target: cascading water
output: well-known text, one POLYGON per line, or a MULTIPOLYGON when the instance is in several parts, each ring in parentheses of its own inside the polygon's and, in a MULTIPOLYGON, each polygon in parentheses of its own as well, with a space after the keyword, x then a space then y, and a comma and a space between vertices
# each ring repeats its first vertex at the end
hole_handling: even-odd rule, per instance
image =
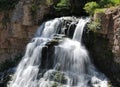
POLYGON ((42 24, 36 33, 34 38, 32 40, 27 46, 25 55, 22 60, 18 66, 17 70, 12 79, 13 80, 9 82, 8 87, 107 87, 107 80, 105 76, 99 72, 98 72, 94 66, 91 62, 87 51, 83 45, 81 43, 82 35, 84 27, 89 20, 89 18, 84 18, 66 17, 60 17, 62 18, 57 18, 53 20, 48 21, 42 24), (49 49, 51 49, 53 48, 52 56, 50 56, 49 49), (73 39, 67 38, 67 36, 71 36, 72 34, 72 38, 73 39), (46 54, 43 50, 47 50, 46 54), (70 32, 72 29, 73 33, 70 32))

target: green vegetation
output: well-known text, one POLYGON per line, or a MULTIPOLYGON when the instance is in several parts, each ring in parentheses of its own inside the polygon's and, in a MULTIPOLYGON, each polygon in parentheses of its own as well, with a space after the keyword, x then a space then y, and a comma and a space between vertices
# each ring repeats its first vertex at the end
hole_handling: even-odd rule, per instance
POLYGON ((120 0, 101 0, 98 2, 92 1, 85 4, 84 9, 85 11, 91 15, 92 15, 96 12, 103 12, 105 11, 105 8, 109 8, 115 6, 120 5, 120 0), (96 11, 96 10, 97 10, 98 11, 96 11))
POLYGON ((87 2, 89 3, 85 4, 85 8, 84 6, 85 11, 91 15, 95 14, 94 13, 95 9, 99 8, 99 5, 95 2, 87 2))
POLYGON ((54 80, 58 82, 64 83, 64 81, 66 81, 64 74, 59 72, 60 71, 57 71, 54 77, 54 80))
POLYGON ((69 9, 70 9, 70 5, 71 7, 70 2, 69 0, 60 0, 59 4, 58 2, 57 5, 55 7, 56 10, 69 9))
POLYGON ((58 87, 59 85, 56 81, 54 84, 53 83, 51 87, 58 87))
MULTIPOLYGON (((86 3, 83 9, 87 12, 85 13, 87 13, 92 17, 94 14, 99 13, 104 13, 107 8, 112 8, 114 6, 120 5, 120 0, 100 0, 98 1, 96 0, 97 2, 91 0, 91 2, 86 3)), ((100 19, 95 19, 97 20, 93 20, 89 25, 88 23, 88 28, 93 31, 95 32, 101 28, 101 23, 100 19)))
POLYGON ((16 4, 17 4, 19 0, 0 0, 0 11, 6 11, 14 8, 16 4))
POLYGON ((120 4, 120 0, 101 0, 99 3, 101 7, 108 7, 115 6, 120 4))
POLYGON ((17 65, 21 59, 22 56, 20 55, 18 56, 16 56, 15 59, 8 59, 5 61, 1 63, 0 64, 0 72, 4 72, 3 71, 8 69, 17 65))
POLYGON ((67 81, 66 77, 65 79, 65 74, 59 71, 56 71, 50 75, 52 76, 50 77, 52 81, 53 81, 55 82, 50 84, 52 85, 49 87, 56 87, 61 86, 61 85, 66 83, 67 81))
POLYGON ((106 9, 104 8, 102 9, 97 9, 93 12, 96 13, 104 13, 106 9))
POLYGON ((97 19, 93 21, 89 24, 88 23, 88 27, 91 31, 95 32, 101 28, 101 26, 100 19, 97 19))
POLYGON ((111 0, 113 3, 117 5, 118 4, 119 5, 120 4, 120 0, 111 0))

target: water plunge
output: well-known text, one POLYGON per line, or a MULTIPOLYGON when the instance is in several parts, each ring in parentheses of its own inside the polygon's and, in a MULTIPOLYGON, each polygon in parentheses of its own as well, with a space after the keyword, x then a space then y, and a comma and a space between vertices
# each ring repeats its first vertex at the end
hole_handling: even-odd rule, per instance
POLYGON ((18 66, 17 70, 12 79, 13 80, 9 82, 8 87, 107 87, 107 80, 103 73, 98 72, 94 66, 91 62, 87 51, 83 45, 82 42, 82 36, 83 30, 87 22, 89 22, 89 18, 85 18, 67 17, 60 17, 62 18, 57 18, 53 20, 48 21, 42 24, 35 34, 35 36, 27 46, 26 48, 26 52, 23 58, 18 66))

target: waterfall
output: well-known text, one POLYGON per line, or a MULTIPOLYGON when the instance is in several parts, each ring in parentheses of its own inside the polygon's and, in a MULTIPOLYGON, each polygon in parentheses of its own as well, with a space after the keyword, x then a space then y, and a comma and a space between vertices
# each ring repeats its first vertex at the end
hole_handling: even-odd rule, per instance
POLYGON ((78 23, 74 33, 73 40, 81 41, 82 39, 83 30, 85 26, 86 23, 89 22, 89 18, 85 18, 87 19, 80 19, 78 23))
POLYGON ((108 84, 107 79, 104 74, 100 73, 94 66, 91 62, 87 51, 85 47, 82 43, 82 36, 83 30, 87 22, 89 22, 89 18, 85 18, 67 17, 63 17, 59 18, 56 18, 53 20, 48 21, 42 24, 39 28, 35 34, 35 37, 27 45, 25 54, 18 66, 16 71, 12 78, 12 80, 8 82, 8 87, 109 87, 107 86, 108 84))

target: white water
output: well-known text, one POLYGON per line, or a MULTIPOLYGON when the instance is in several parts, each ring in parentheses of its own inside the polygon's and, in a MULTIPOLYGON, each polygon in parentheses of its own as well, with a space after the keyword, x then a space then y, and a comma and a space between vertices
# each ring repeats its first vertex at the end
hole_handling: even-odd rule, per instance
MULTIPOLYGON (((82 37, 83 30, 85 25, 88 21, 90 19, 79 19, 71 17, 64 17, 60 18, 57 18, 53 20, 43 23, 35 35, 36 36, 27 46, 25 55, 22 60, 18 66, 17 70, 12 79, 13 80, 9 82, 8 87, 107 87, 107 81, 105 76, 99 72, 98 72, 94 66, 91 62, 87 51, 83 45, 81 45, 82 37), (52 68, 42 69, 40 68, 42 64, 41 65, 42 57, 42 48, 47 46, 46 45, 46 44, 51 41, 55 34, 62 33, 60 34, 65 34, 65 29, 68 28, 70 28, 72 24, 76 24, 75 32, 74 32, 73 36, 73 40, 68 38, 62 38, 59 40, 59 44, 55 46, 54 56, 52 57, 53 59, 53 66, 52 68)), ((48 65, 49 65, 49 61, 45 64, 48 65)), ((69 34, 69 29, 68 29, 67 34, 69 34)), ((56 36, 57 37, 60 35, 56 36)))
POLYGON ((82 20, 84 19, 80 19, 78 23, 73 36, 73 40, 80 41, 81 43, 82 38, 83 30, 86 24, 86 23, 90 21, 89 18, 85 18, 87 19, 82 20), (79 32, 79 33, 78 34, 78 32, 79 32))

